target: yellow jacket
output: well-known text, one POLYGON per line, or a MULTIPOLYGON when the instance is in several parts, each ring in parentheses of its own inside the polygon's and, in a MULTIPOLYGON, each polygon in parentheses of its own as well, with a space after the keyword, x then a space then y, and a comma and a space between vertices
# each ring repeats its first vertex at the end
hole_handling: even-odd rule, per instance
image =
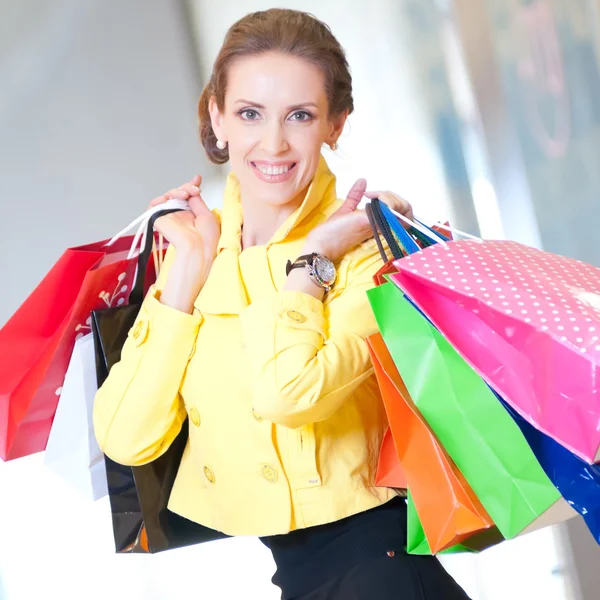
POLYGON ((352 251, 338 264, 338 282, 322 302, 300 292, 283 292, 286 260, 298 257, 308 232, 329 217, 340 205, 335 192, 335 179, 322 158, 303 204, 286 221, 267 245, 240 250, 242 216, 238 180, 229 175, 221 217, 222 231, 215 263, 190 315, 160 304, 159 297, 173 259, 173 248, 168 251, 158 281, 147 296, 117 364, 95 398, 94 425, 100 448, 112 459, 124 465, 144 465, 164 453, 189 416, 190 436, 169 501, 169 509, 187 518, 230 535, 272 535, 335 521, 378 505, 390 499, 396 492, 373 485, 379 447, 387 424, 365 338, 377 331, 365 291, 372 286, 372 277, 382 263, 373 239, 352 251))

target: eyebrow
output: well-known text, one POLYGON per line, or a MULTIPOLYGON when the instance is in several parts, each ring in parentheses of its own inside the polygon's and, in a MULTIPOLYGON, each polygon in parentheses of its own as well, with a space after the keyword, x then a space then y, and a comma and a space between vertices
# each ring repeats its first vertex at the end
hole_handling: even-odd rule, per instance
MULTIPOLYGON (((287 112, 288 111, 299 108, 311 106, 315 108, 319 108, 317 104, 313 102, 308 102, 304 103, 300 103, 286 107, 287 112)), ((244 104, 252 106, 260 109, 264 109, 265 107, 264 105, 244 99, 239 99, 234 103, 239 104, 244 104)))

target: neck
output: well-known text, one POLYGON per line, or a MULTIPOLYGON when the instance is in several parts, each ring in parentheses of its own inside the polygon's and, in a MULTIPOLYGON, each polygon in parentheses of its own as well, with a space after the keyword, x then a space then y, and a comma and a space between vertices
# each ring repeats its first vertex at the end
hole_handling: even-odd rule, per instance
POLYGON ((243 215, 242 246, 243 249, 267 244, 286 220, 302 203, 306 194, 306 190, 303 190, 292 200, 284 205, 279 206, 267 205, 255 199, 245 199, 242 193, 242 211, 243 215))

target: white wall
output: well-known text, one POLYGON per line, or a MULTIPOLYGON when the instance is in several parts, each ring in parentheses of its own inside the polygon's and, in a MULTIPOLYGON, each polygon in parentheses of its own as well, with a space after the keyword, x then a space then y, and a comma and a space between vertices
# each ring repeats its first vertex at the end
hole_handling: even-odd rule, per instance
POLYGON ((199 173, 213 173, 197 140, 196 105, 200 84, 189 42, 181 28, 184 17, 177 1, 111 0, 0 0, 0 202, 3 214, 3 239, 5 251, 0 254, 2 293, 0 300, 0 326, 10 315, 67 246, 107 238, 137 215, 151 198, 199 173))

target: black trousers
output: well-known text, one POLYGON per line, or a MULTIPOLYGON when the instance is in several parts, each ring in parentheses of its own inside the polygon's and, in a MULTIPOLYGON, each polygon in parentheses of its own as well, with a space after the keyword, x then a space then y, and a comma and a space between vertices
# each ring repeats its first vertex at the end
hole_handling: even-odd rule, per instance
POLYGON ((285 535, 260 538, 271 551, 278 567, 272 582, 282 588, 282 600, 469 600, 467 596, 435 557, 409 555, 406 551, 406 533, 407 511, 404 499, 396 498, 381 506, 332 523, 295 531, 285 535))
POLYGON ((469 600, 468 596, 447 572, 436 558, 428 556, 415 556, 401 552, 389 557, 387 553, 354 566, 344 574, 333 579, 316 589, 300 596, 296 596, 293 600, 469 600))

